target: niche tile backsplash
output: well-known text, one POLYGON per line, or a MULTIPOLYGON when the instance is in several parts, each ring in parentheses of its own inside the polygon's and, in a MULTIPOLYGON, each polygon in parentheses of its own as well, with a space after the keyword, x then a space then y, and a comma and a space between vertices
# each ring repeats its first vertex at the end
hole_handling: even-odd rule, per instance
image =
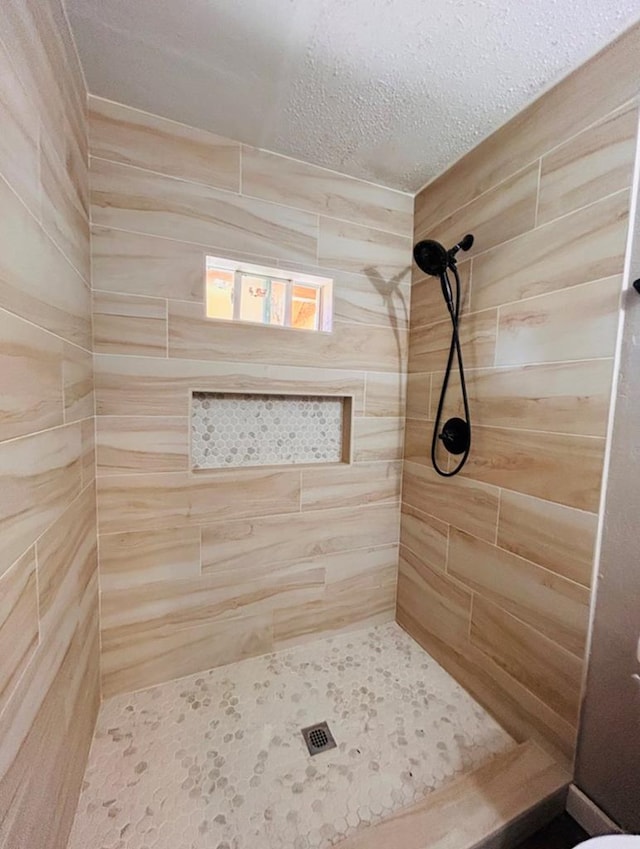
POLYGON ((330 396, 287 396, 283 395, 194 392, 192 398, 192 465, 194 469, 228 468, 232 467, 341 462, 344 458, 344 417, 349 408, 349 398, 330 396))

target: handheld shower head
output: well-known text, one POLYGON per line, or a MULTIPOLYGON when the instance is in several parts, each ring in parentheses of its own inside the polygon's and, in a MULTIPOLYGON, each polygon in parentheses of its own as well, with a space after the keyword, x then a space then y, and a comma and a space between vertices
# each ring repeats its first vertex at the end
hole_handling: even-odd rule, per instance
POLYGON ((474 236, 468 233, 461 241, 448 250, 439 242, 432 240, 424 240, 417 243, 413 250, 414 259, 419 268, 430 276, 440 277, 455 261, 455 256, 459 250, 468 251, 474 243, 474 236))

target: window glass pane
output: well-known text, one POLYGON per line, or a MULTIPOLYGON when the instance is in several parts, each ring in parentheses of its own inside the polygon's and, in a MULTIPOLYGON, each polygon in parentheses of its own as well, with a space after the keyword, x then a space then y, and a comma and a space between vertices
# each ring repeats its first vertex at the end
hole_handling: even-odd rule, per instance
POLYGON ((257 323, 268 323, 267 317, 269 312, 269 279, 255 276, 242 275, 241 284, 240 318, 245 321, 249 321, 257 323))
POLYGON ((286 314, 286 303, 287 283, 283 281, 271 280, 270 305, 270 324, 275 325, 284 326, 286 314))
POLYGON ((206 282, 207 316, 213 318, 231 320, 233 319, 234 285, 234 272, 208 268, 206 282))
POLYGON ((313 287, 298 285, 294 285, 292 296, 292 313, 291 324, 293 328, 314 330, 318 328, 319 311, 319 290, 313 287))

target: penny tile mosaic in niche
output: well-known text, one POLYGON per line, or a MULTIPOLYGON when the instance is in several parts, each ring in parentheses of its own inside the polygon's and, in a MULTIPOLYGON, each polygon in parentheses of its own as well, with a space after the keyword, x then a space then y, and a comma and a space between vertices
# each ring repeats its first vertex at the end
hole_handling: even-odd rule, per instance
POLYGON ((192 468, 199 469, 245 466, 340 462, 343 458, 343 414, 345 407, 343 397, 311 396, 296 396, 195 392, 192 397, 192 468))

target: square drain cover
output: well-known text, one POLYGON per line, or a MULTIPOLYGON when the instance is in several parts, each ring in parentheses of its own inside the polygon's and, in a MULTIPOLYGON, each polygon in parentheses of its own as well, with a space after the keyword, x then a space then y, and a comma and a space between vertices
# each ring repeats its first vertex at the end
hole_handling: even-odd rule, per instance
POLYGON ((315 755, 330 749, 336 748, 336 743, 326 721, 302 729, 301 731, 309 752, 311 756, 315 755))

